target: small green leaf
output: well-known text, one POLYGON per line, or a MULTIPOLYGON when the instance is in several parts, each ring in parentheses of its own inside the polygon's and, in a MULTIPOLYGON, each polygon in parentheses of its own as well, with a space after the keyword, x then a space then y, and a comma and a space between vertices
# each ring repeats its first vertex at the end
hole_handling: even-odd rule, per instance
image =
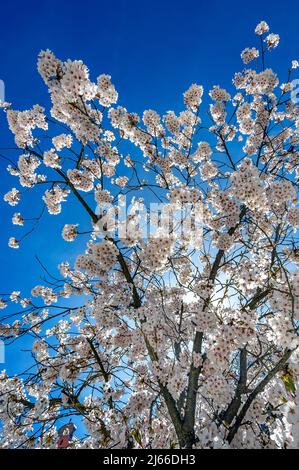
POLYGON ((289 393, 296 393, 296 389, 294 381, 292 372, 288 369, 286 369, 284 373, 281 378, 282 378, 283 381, 286 389, 289 393))
POLYGON ((140 433, 138 429, 139 428, 135 428, 132 433, 132 436, 136 441, 140 446, 142 443, 142 441, 140 433))

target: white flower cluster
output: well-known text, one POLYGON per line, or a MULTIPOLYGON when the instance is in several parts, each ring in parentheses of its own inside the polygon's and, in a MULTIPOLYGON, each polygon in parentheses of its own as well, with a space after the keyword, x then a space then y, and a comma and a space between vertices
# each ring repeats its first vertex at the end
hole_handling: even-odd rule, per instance
MULTIPOLYGON (((288 279, 281 278, 281 279, 276 281, 276 287, 281 291, 280 294, 274 293, 271 298, 271 304, 274 311, 280 313, 280 320, 277 320, 277 315, 275 312, 275 317, 273 321, 287 322, 285 327, 294 339, 295 338, 294 329, 292 322, 299 320, 299 276, 298 271, 294 271, 293 273, 289 275, 288 279), (289 290, 288 292, 284 287, 287 280, 289 290)), ((297 339, 298 342, 298 336, 297 339)))
POLYGON ((92 190, 94 186, 94 177, 92 173, 88 171, 84 171, 77 169, 70 169, 67 171, 67 175, 72 184, 74 185, 76 189, 86 192, 88 192, 92 190))
POLYGON ((40 128, 44 130, 48 130, 48 124, 47 124, 44 112, 44 108, 36 104, 31 110, 22 111, 18 111, 9 109, 7 112, 7 117, 10 129, 15 136, 15 141, 17 146, 21 148, 29 147, 33 146, 35 140, 33 136, 32 131, 36 128, 40 128))
POLYGON ((19 241, 14 237, 10 237, 8 241, 8 245, 10 248, 17 249, 19 248, 19 241))
POLYGON ((149 133, 156 136, 159 135, 163 135, 164 131, 163 127, 161 124, 161 120, 159 115, 156 111, 152 110, 145 110, 143 114, 143 121, 149 133))
POLYGON ((217 237, 214 243, 216 247, 220 250, 227 251, 233 246, 234 242, 234 241, 233 237, 226 233, 220 233, 217 237))
POLYGON ((140 258, 147 269, 153 271, 158 271, 164 268, 167 262, 167 259, 170 254, 173 243, 173 239, 165 234, 165 236, 157 237, 150 240, 142 250, 140 254, 140 258))
POLYGON ((18 204, 20 200, 20 193, 16 188, 12 188, 9 192, 4 195, 4 201, 8 203, 9 205, 14 206, 18 204))
POLYGON ((118 96, 118 94, 114 86, 111 82, 111 76, 103 74, 98 77, 97 81, 98 87, 99 102, 103 107, 108 107, 117 102, 118 96))
POLYGON ((263 184, 259 176, 259 172, 258 168, 254 166, 251 160, 247 158, 243 160, 239 166, 238 171, 234 172, 230 177, 232 184, 232 192, 237 199, 246 204, 249 208, 253 210, 258 209, 262 209, 267 207, 267 199, 264 188, 263 184))
POLYGON ((109 204, 112 202, 113 198, 113 197, 109 191, 107 190, 96 190, 95 193, 95 201, 96 201, 98 205, 109 204))
POLYGON ((52 149, 43 153, 43 160, 44 164, 48 167, 54 168, 61 168, 60 161, 61 163, 61 159, 57 154, 54 149, 52 149))
POLYGON ((265 21, 261 21, 256 27, 255 29, 255 33, 258 35, 261 35, 269 31, 269 27, 267 23, 265 21))
POLYGON ((285 348, 290 347, 298 347, 298 340, 294 334, 293 329, 292 323, 289 316, 282 312, 276 312, 274 316, 269 319, 269 324, 271 329, 268 333, 268 338, 281 346, 285 348))
POLYGON ((221 126, 225 123, 226 117, 227 115, 225 107, 225 103, 222 101, 218 101, 214 104, 210 104, 210 113, 213 120, 216 125, 221 126))
POLYGON ((203 163, 200 168, 200 174, 203 181, 209 180, 214 177, 218 174, 218 168, 215 164, 210 161, 207 161, 203 163))
POLYGON ((192 160, 196 163, 200 162, 200 161, 209 159, 210 158, 212 154, 212 150, 209 143, 207 142, 203 142, 203 141, 198 143, 198 146, 194 153, 191 156, 192 160))
POLYGON ((73 61, 69 60, 63 64, 62 75, 60 80, 62 89, 66 93, 70 100, 74 100, 80 96, 85 100, 90 100, 95 97, 96 91, 96 86, 90 82, 88 70, 85 64, 81 60, 77 60, 73 61))
POLYGON ((61 203, 66 201, 66 198, 70 191, 66 189, 62 189, 60 186, 56 185, 55 187, 50 190, 46 190, 45 195, 44 193, 43 199, 48 209, 50 215, 58 215, 61 211, 61 203))
POLYGON ((56 58, 50 50, 40 51, 39 58, 37 66, 38 67, 38 71, 47 85, 52 86, 54 81, 61 77, 62 71, 62 62, 56 58))
POLYGON ((42 297, 45 304, 46 305, 52 305, 52 304, 57 302, 57 293, 53 292, 52 288, 41 286, 43 285, 38 285, 31 290, 31 295, 34 297, 42 297))
MULTIPOLYGON (((98 110, 93 108, 87 101, 98 99, 103 106, 107 107, 116 102, 117 98, 117 92, 112 84, 108 75, 103 75, 98 78, 97 84, 91 82, 89 78, 89 71, 82 61, 70 61, 62 62, 57 59, 50 50, 40 52, 38 63, 38 69, 45 82, 49 88, 53 105, 51 113, 53 117, 69 126, 76 136, 83 144, 89 141, 99 141, 100 127, 102 119, 102 113, 98 110)), ((70 138, 63 138, 57 140, 58 149, 63 146, 70 147, 70 138)))
POLYGON ((175 135, 176 134, 179 132, 180 128, 180 121, 173 111, 168 111, 168 113, 167 114, 163 116, 163 120, 167 129, 170 133, 175 135))
POLYGON ((190 307, 194 313, 192 318, 192 322, 194 325, 196 331, 204 332, 211 332, 215 329, 217 324, 216 319, 214 312, 210 309, 205 308, 204 310, 203 305, 200 301, 198 304, 192 305, 190 307))
POLYGON ((270 204, 273 206, 271 207, 279 206, 290 201, 295 200, 296 196, 296 190, 291 181, 283 180, 281 181, 274 181, 270 186, 267 192, 270 204))
POLYGON ((247 64, 253 60, 259 57, 259 51, 254 47, 252 48, 247 48, 243 50, 241 54, 241 58, 244 64, 247 64))
POLYGON ((193 111, 196 111, 198 107, 201 103, 202 102, 203 88, 201 85, 196 84, 192 84, 189 88, 184 94, 184 101, 185 105, 193 111))
POLYGON ((39 178, 35 171, 41 164, 41 162, 36 156, 28 155, 24 154, 19 157, 18 162, 19 176, 20 180, 20 184, 25 187, 31 187, 36 184, 39 178))
POLYGON ((76 269, 82 270, 87 272, 93 276, 98 275, 103 275, 113 267, 116 262, 119 253, 117 248, 112 242, 108 241, 104 241, 97 244, 92 245, 87 255, 78 255, 76 262, 76 269))
POLYGON ((202 199, 201 191, 195 188, 179 187, 181 188, 175 188, 170 191, 169 195, 169 199, 171 203, 188 204, 195 204, 201 201, 202 199))
POLYGON ((232 389, 230 385, 223 376, 219 375, 219 376, 215 375, 209 373, 208 364, 207 360, 204 365, 204 373, 207 377, 204 383, 202 388, 204 393, 209 395, 210 397, 214 399, 217 404, 221 406, 228 404, 232 397, 232 389))
POLYGON ((218 86, 213 86, 212 90, 210 90, 209 95, 214 101, 219 102, 225 102, 230 100, 231 98, 230 94, 224 89, 223 89, 218 86))
POLYGON ((24 219, 21 215, 20 213, 16 213, 13 215, 12 222, 14 225, 18 225, 23 226, 24 224, 24 219))
POLYGON ((268 49, 272 49, 277 47, 279 43, 280 38, 278 34, 276 34, 270 33, 265 39, 265 41, 267 45, 268 49))
POLYGON ((240 132, 243 134, 251 134, 253 131, 254 124, 254 120, 252 117, 252 111, 251 107, 249 103, 246 102, 240 105, 239 104, 237 111, 236 110, 237 121, 239 125, 240 132))
POLYGON ((115 180, 115 184, 121 187, 121 188, 125 188, 127 184, 129 179, 128 178, 127 176, 123 176, 121 177, 117 177, 115 180))
POLYGON ((291 207, 288 211, 288 222, 294 227, 299 227, 299 207, 291 207))
POLYGON ((52 142, 56 150, 59 151, 63 149, 64 148, 71 148, 72 143, 73 139, 71 134, 63 134, 65 133, 61 134, 52 138, 52 142))
POLYGON ((63 229, 62 232, 62 236, 65 241, 71 242, 75 240, 78 234, 77 228, 78 224, 66 224, 63 229))
POLYGON ((233 227, 238 223, 240 210, 239 206, 235 200, 231 197, 229 193, 222 191, 220 191, 213 195, 213 205, 219 213, 219 215, 221 218, 221 225, 226 225, 228 228, 233 227))
POLYGON ((299 419, 299 381, 297 380, 295 385, 296 389, 296 392, 292 398, 292 399, 287 402, 284 407, 285 421, 287 425, 291 426, 292 431, 290 437, 289 441, 290 441, 289 447, 293 449, 298 449, 299 445, 299 425, 298 427, 299 419))
POLYGON ((279 82, 276 74, 270 69, 266 69, 258 74, 255 70, 247 69, 241 73, 236 74, 233 81, 237 89, 245 89, 248 94, 253 95, 261 95, 263 94, 270 95, 278 84, 279 82))

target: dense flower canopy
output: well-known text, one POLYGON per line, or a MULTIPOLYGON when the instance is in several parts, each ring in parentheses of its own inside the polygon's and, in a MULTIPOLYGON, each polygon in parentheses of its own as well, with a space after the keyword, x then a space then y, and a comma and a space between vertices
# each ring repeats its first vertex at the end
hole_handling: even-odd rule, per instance
MULTIPOLYGON (((69 242, 88 236, 85 253, 78 252, 74 265, 64 259, 59 266, 60 277, 32 287, 31 294, 17 291, 3 295, 0 301, 0 337, 12 347, 24 334, 32 338, 32 367, 29 374, 9 376, 4 370, 0 376, 1 447, 56 447, 61 419, 74 416, 81 418, 83 431, 74 435, 68 445, 73 448, 293 448, 299 446, 298 411, 298 332, 299 302, 298 243, 299 211, 297 195, 299 168, 299 106, 291 99, 293 72, 299 65, 296 59, 291 63, 287 82, 281 83, 275 72, 266 66, 280 38, 263 20, 255 29, 259 44, 242 51, 241 58, 247 68, 235 74, 230 92, 217 85, 207 92, 198 84, 192 84, 183 95, 181 112, 168 111, 163 117, 149 108, 141 116, 118 105, 118 94, 109 75, 100 75, 95 83, 91 81, 88 68, 82 61, 61 61, 49 50, 40 52, 37 69, 49 90, 52 103, 49 116, 39 104, 26 111, 17 111, 8 103, 1 103, 15 139, 17 159, 7 167, 16 182, 3 199, 19 212, 13 212, 12 224, 27 227, 31 222, 21 209, 23 198, 30 198, 53 215, 59 214, 70 201, 89 216, 90 224, 87 230, 71 219, 57 235, 69 242), (178 230, 174 223, 166 223, 173 212, 187 206, 192 220, 200 207, 201 224, 184 224, 184 230, 178 230), (152 204, 160 204, 161 216, 154 231, 145 236, 152 204), (200 113, 204 100, 209 100, 209 112, 200 113), (128 201, 131 208, 123 218, 123 208, 128 201), (43 187, 42 199, 38 201, 37 187, 43 187)), ((10 248, 19 249, 23 240, 12 236, 8 241, 10 248)))

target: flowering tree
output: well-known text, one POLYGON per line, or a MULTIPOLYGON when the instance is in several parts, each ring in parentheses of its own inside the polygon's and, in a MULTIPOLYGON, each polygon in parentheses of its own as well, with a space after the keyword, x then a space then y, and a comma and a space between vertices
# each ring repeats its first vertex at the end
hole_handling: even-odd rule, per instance
MULTIPOLYGON (((279 84, 278 76, 265 65, 268 51, 278 46, 279 35, 268 33, 268 26, 263 20, 254 31, 260 38, 259 49, 247 48, 240 54, 244 63, 255 62, 256 68, 247 68, 233 77, 234 95, 216 85, 208 93, 212 102, 204 119, 199 117, 204 88, 194 83, 184 94, 184 109, 177 116, 172 110, 161 117, 154 110, 145 110, 142 116, 116 105, 118 95, 108 75, 100 75, 94 84, 90 79, 87 67, 80 61, 59 61, 51 51, 41 51, 38 61, 38 70, 49 90, 52 104, 49 118, 38 104, 26 111, 14 111, 8 103, 2 103, 20 155, 7 169, 12 175, 19 178, 19 188, 12 188, 3 198, 13 207, 20 203, 22 192, 32 194, 40 187, 44 188, 41 204, 53 215, 60 213, 64 203, 77 203, 77 210, 86 213, 90 221, 89 227, 82 227, 73 220, 62 229, 63 239, 71 243, 78 237, 87 237, 86 252, 78 254, 74 267, 67 260, 59 265, 61 275, 33 288, 29 299, 17 291, 3 296, 0 304, 3 311, 0 326, 1 338, 12 344, 25 335, 32 337, 32 367, 22 376, 9 377, 4 370, 0 376, 1 447, 57 447, 59 423, 66 417, 81 417, 83 431, 74 435, 68 446, 91 448, 243 448, 298 447, 298 334, 299 283, 296 229, 299 225, 299 209, 296 205, 299 168, 299 108, 289 94, 292 90, 291 73, 299 64, 293 60, 287 82, 279 84), (159 203, 154 230, 144 236, 152 222, 149 218, 154 203, 159 203), (188 210, 180 221, 171 215, 187 206, 188 210), (131 207, 124 218, 120 216, 128 198, 131 207), (201 223, 194 217, 200 207, 201 223), (15 312, 6 314, 16 304, 15 312)), ((26 223, 26 216, 15 212, 12 223, 19 225, 26 223)), ((8 244, 17 250, 23 241, 12 237, 8 244)))

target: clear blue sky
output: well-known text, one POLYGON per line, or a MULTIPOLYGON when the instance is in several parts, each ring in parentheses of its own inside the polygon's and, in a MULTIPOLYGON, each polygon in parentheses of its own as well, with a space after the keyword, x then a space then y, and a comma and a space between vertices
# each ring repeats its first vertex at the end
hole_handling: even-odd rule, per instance
MULTIPOLYGON (((163 112, 173 108, 179 109, 183 91, 193 82, 202 83, 206 91, 216 83, 230 89, 232 74, 242 68, 240 53, 245 47, 257 45, 257 38, 253 32, 257 23, 264 18, 269 24, 272 31, 281 35, 281 43, 278 49, 271 53, 271 66, 285 78, 291 59, 299 59, 299 2, 287 0, 283 2, 254 0, 249 2, 184 0, 180 1, 95 0, 73 1, 68 0, 34 1, 21 1, 1 2, 0 56, 0 79, 4 80, 6 87, 6 100, 13 102, 16 109, 26 109, 37 103, 49 106, 49 98, 45 87, 36 69, 36 61, 39 50, 49 48, 61 59, 81 59, 89 66, 93 79, 102 72, 111 74, 120 96, 119 102, 130 110, 140 112, 144 109, 151 108, 163 112)), ((1 229, 0 245, 1 279, 1 292, 8 292, 16 288, 28 294, 31 286, 36 285, 42 272, 40 267, 32 258, 36 253, 48 267, 54 270, 59 262, 70 256, 74 257, 77 249, 59 239, 59 233, 64 221, 72 223, 77 221, 77 215, 70 207, 66 216, 44 218, 38 231, 24 241, 20 250, 12 250, 7 247, 8 236, 18 236, 19 228, 11 225, 10 216, 16 211, 2 202, 3 196, 17 181, 7 175, 3 161, 0 165, 1 179, 0 199, 1 229)), ((7 131, 5 119, 0 115, 0 148, 13 145, 12 137, 7 131)), ((7 351, 7 367, 11 372, 15 367, 20 368, 23 360, 15 351, 7 351)), ((26 205, 32 216, 38 215, 38 208, 29 200, 26 205)))

